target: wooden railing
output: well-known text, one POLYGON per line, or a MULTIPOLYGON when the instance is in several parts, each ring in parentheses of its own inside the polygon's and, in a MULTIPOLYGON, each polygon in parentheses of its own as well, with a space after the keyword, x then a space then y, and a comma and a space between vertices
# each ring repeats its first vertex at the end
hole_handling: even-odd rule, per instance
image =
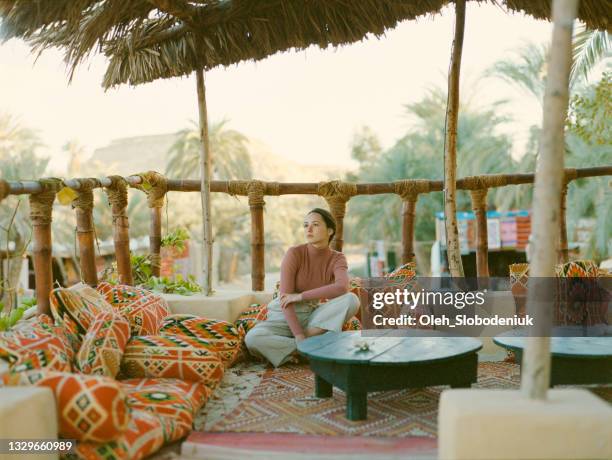
MULTIPOLYGON (((94 286, 98 283, 95 265, 93 208, 93 188, 105 188, 112 209, 113 234, 119 279, 121 283, 132 284, 129 242, 129 220, 127 214, 127 186, 138 188, 147 194, 150 217, 149 243, 153 264, 153 274, 158 276, 160 271, 161 215, 165 194, 169 192, 200 192, 200 181, 167 179, 160 174, 151 172, 143 175, 124 177, 114 176, 97 179, 42 179, 38 181, 7 182, 0 180, 0 201, 10 194, 28 194, 31 207, 30 215, 33 227, 33 259, 39 312, 49 312, 49 294, 53 285, 51 265, 52 256, 51 235, 52 206, 57 192, 66 185, 78 194, 73 203, 77 220, 77 230, 81 273, 85 283, 94 286)), ((394 194, 402 198, 402 263, 408 262, 413 256, 413 242, 415 223, 415 209, 420 194, 442 191, 443 181, 408 179, 389 183, 352 183, 337 181, 314 183, 284 183, 258 181, 211 181, 211 192, 248 196, 251 217, 251 235, 252 289, 258 291, 264 290, 265 264, 264 217, 264 197, 291 194, 306 194, 323 196, 337 222, 337 231, 331 246, 341 252, 343 245, 343 223, 347 203, 351 197, 359 195, 394 194)), ((483 278, 489 276, 486 210, 486 199, 489 188, 533 183, 535 174, 498 174, 467 177, 457 180, 457 190, 469 190, 476 219, 477 261, 477 275, 483 278)), ((568 254, 565 209, 567 184, 575 179, 600 176, 612 175, 612 166, 566 169, 560 213, 560 261, 567 261, 568 254)))

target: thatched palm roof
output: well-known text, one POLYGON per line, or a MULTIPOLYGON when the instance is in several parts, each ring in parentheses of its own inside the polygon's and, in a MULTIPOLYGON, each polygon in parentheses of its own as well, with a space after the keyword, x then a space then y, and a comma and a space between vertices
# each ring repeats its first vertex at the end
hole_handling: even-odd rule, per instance
MULTIPOLYGON (((0 0, 1 32, 4 39, 18 37, 26 39, 36 51, 56 46, 65 49, 67 62, 73 69, 92 52, 101 51, 110 59, 103 83, 106 88, 123 83, 138 84, 158 79, 185 75, 201 67, 207 70, 221 65, 225 66, 245 60, 257 60, 291 48, 304 49, 313 44, 323 48, 357 42, 370 33, 378 37, 401 21, 439 12, 449 0, 0 0)), ((612 10, 609 0, 581 0, 579 18, 591 28, 610 29, 612 10)), ((550 0, 497 0, 512 11, 523 11, 537 18, 550 18, 550 0)))

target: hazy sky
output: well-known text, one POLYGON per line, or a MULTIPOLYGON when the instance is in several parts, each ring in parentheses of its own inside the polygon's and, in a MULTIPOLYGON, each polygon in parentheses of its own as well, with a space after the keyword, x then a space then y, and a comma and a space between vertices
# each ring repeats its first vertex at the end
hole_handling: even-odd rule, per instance
MULTIPOLYGON (((361 125, 369 125, 380 137, 385 147, 390 146, 410 127, 404 115, 404 104, 419 100, 425 88, 431 85, 445 86, 453 32, 454 8, 446 8, 441 15, 402 23, 379 40, 373 38, 340 49, 323 51, 313 47, 305 51, 279 54, 257 63, 245 63, 209 72, 206 76, 209 120, 230 119, 229 126, 264 142, 276 153, 307 164, 346 164, 350 158, 350 143, 354 132, 361 125)), ((105 66, 105 58, 98 56, 79 69, 72 84, 68 85, 61 54, 55 51, 45 52, 36 63, 23 42, 13 40, 0 46, 0 110, 16 115, 24 124, 38 130, 47 147, 44 153, 52 156, 55 167, 62 167, 66 158, 59 153, 63 144, 71 139, 78 140, 91 153, 116 138, 173 132, 183 128, 198 117, 194 76, 159 81, 134 88, 124 86, 104 93, 100 85, 105 66)), ((538 103, 504 83, 493 79, 479 80, 482 72, 498 59, 510 59, 513 51, 529 40, 538 43, 550 40, 551 24, 518 14, 508 14, 490 4, 480 5, 470 2, 467 9, 466 26, 461 74, 463 94, 472 93, 483 106, 497 99, 512 99, 507 111, 517 120, 507 128, 520 148, 526 139, 528 126, 539 121, 538 103)))

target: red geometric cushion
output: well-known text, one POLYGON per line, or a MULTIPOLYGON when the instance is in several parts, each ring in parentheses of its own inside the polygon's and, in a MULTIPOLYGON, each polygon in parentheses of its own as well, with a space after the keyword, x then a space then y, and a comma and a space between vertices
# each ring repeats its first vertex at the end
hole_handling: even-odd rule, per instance
POLYGON ((137 287, 126 285, 112 285, 106 282, 100 282, 96 288, 96 289, 106 300, 109 303, 116 308, 120 308, 152 293, 150 291, 137 287))
POLYGON ((130 336, 130 327, 128 321, 116 313, 103 312, 97 315, 84 338, 75 360, 76 367, 82 373, 90 375, 100 375, 115 378, 119 372, 122 355, 130 336))
POLYGON ((353 331, 362 330, 362 326, 360 321, 358 320, 356 316, 354 316, 348 320, 343 326, 342 330, 345 331, 353 331))
POLYGON ((171 313, 167 301, 157 294, 150 294, 122 307, 117 311, 129 321, 133 335, 157 335, 162 324, 163 319, 171 313))
POLYGON ((409 289, 413 287, 415 281, 416 275, 416 262, 409 262, 398 267, 389 274, 385 275, 386 281, 386 286, 389 286, 400 289, 409 289))
POLYGON ((164 442, 162 420, 154 414, 147 411, 132 410, 125 432, 113 441, 103 443, 85 442, 78 442, 75 451, 63 457, 70 460, 74 459, 97 460, 101 459, 112 460, 139 460, 148 456, 160 449, 164 442))
POLYGON ((258 303, 254 303, 242 311, 234 322, 234 325, 240 334, 245 335, 258 322, 258 316, 261 312, 261 311, 265 306, 258 303))
POLYGON ((115 439, 126 430, 129 420, 129 412, 126 402, 126 396, 117 381, 106 377, 84 375, 41 370, 35 370, 12 374, 7 374, 1 379, 6 386, 20 386, 29 385, 44 386, 50 388, 54 393, 58 409, 59 423, 59 433, 61 437, 86 441, 103 442, 115 439))
POLYGON ((131 379, 126 381, 122 381, 121 385, 128 397, 128 406, 132 409, 151 412, 163 419, 164 441, 169 442, 182 438, 191 431, 194 416, 207 399, 210 392, 207 387, 198 382, 189 382, 176 379, 131 379))
POLYGON ((224 368, 222 361, 216 353, 201 347, 195 348, 190 342, 179 336, 139 336, 131 338, 125 349, 121 365, 122 375, 128 378, 174 378, 191 381, 201 382, 211 389, 215 388, 223 376, 224 368))
POLYGON ((133 336, 148 335, 157 335, 163 319, 170 314, 169 306, 163 297, 146 290, 130 286, 120 285, 111 285, 107 283, 100 283, 98 290, 112 306, 117 311, 130 322, 131 332, 133 336))
POLYGON ((15 372, 44 368, 61 372, 71 372, 71 360, 64 343, 60 338, 53 334, 50 330, 46 330, 35 322, 23 328, 0 332, 0 358, 8 362, 10 371, 15 372))
POLYGON ((170 335, 193 339, 189 341, 194 347, 203 346, 217 352, 227 368, 233 364, 238 354, 242 337, 233 324, 226 321, 208 319, 188 314, 175 314, 165 318, 159 333, 161 336, 170 335))
POLYGON ((56 324, 63 326, 65 316, 76 324, 77 332, 81 337, 85 335, 91 324, 94 317, 103 312, 113 312, 111 305, 107 302, 92 289, 96 296, 92 295, 88 290, 75 290, 63 288, 57 288, 52 291, 50 295, 51 312, 56 324))

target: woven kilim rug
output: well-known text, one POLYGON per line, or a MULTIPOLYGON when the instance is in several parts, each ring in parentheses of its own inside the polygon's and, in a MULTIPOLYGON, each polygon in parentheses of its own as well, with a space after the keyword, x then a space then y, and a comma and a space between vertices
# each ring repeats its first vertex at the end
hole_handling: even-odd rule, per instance
MULTIPOLYGON (((425 436, 435 438, 437 434, 437 418, 440 393, 449 387, 442 386, 368 393, 368 419, 363 421, 348 421, 345 416, 345 393, 337 388, 333 388, 333 398, 317 398, 313 397, 314 375, 306 365, 292 365, 274 369, 266 369, 262 379, 253 392, 232 411, 206 431, 213 432, 245 432, 290 433, 309 435, 399 437, 425 436)), ((471 388, 500 389, 518 389, 520 384, 520 367, 516 364, 501 362, 480 362, 478 372, 478 382, 471 388)), ((603 399, 612 402, 612 386, 588 388, 603 399)))
MULTIPOLYGON (((442 386, 368 393, 368 419, 363 421, 348 421, 345 416, 345 393, 337 388, 333 389, 333 398, 317 398, 313 397, 314 375, 306 365, 294 366, 266 370, 260 383, 246 400, 241 403, 228 415, 208 430, 214 432, 287 432, 310 435, 403 437, 414 436, 437 437, 437 410, 441 391, 449 387, 442 386)), ((481 362, 479 366, 477 383, 472 388, 503 389, 519 388, 520 380, 519 365, 500 362, 481 362)))

